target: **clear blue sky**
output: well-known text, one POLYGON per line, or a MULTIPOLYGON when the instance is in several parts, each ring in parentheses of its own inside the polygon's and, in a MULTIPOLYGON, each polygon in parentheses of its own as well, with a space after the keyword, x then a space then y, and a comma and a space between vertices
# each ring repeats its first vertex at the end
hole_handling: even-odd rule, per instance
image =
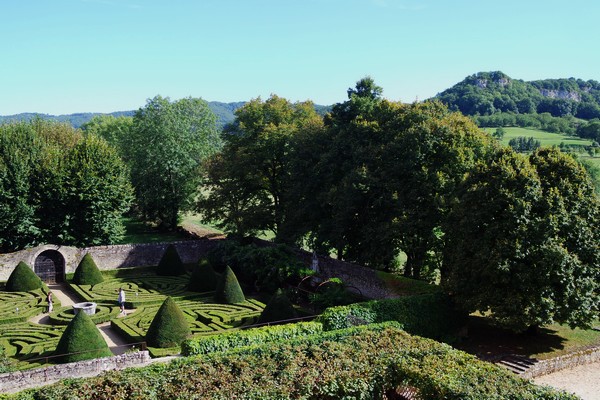
POLYGON ((330 104, 345 100, 347 89, 363 76, 370 74, 383 89, 385 98, 407 102, 428 98, 478 71, 500 70, 515 78, 526 80, 573 77, 600 80, 600 2, 589 0, 504 0, 147 0, 0 0, 0 115, 30 112, 57 114, 80 112, 107 112, 136 109, 144 105, 146 100, 158 94, 176 99, 189 96, 224 102, 245 100, 274 93, 294 101, 310 99, 319 104, 330 104))

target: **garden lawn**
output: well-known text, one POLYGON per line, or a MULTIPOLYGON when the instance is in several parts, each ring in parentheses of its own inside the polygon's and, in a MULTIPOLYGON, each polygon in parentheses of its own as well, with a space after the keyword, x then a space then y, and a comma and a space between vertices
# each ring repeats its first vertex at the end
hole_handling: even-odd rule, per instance
MULTIPOLYGON (((475 354, 491 358, 504 354, 516 354, 539 359, 546 359, 555 357, 579 350, 596 346, 600 346, 600 331, 593 329, 572 329, 567 326, 556 324, 543 327, 537 335, 531 335, 524 333, 519 334, 490 325, 485 317, 470 315, 469 320, 469 327, 468 338, 455 346, 460 349, 475 354)), ((599 326, 600 322, 596 321, 595 326, 599 326)))
POLYGON ((185 240, 185 236, 178 232, 164 232, 152 227, 137 219, 129 217, 122 219, 125 226, 125 234, 123 238, 116 243, 117 244, 155 243, 169 242, 185 240))

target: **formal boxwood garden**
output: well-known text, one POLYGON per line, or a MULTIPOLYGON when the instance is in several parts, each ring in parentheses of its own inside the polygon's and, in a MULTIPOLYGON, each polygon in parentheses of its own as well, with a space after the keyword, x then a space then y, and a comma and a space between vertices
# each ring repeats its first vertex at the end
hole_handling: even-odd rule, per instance
POLYGON ((4 348, 6 356, 24 363, 18 363, 18 368, 25 367, 31 368, 46 363, 45 357, 51 357, 66 326, 41 325, 25 322, 0 325, 0 346, 4 348), (32 362, 33 358, 37 361, 32 362))
POLYGON ((98 399, 182 399, 201 398, 224 399, 236 398, 259 399, 337 399, 341 398, 364 399, 382 398, 400 386, 410 386, 418 388, 420 399, 467 399, 574 400, 576 396, 537 386, 505 370, 441 343, 410 335, 397 327, 385 325, 346 329, 301 338, 290 343, 281 341, 263 344, 229 353, 183 358, 167 364, 157 364, 147 367, 111 372, 98 377, 65 381, 39 389, 28 390, 5 398, 18 400, 33 399, 93 398, 98 399))
MULTIPOLYGON (((41 288, 24 292, 12 292, 0 291, 0 326, 7 324, 12 324, 21 322, 25 322, 31 317, 47 311, 47 305, 46 298, 48 289, 45 286, 41 288)), ((54 303, 55 307, 61 306, 59 300, 55 298, 54 303)))

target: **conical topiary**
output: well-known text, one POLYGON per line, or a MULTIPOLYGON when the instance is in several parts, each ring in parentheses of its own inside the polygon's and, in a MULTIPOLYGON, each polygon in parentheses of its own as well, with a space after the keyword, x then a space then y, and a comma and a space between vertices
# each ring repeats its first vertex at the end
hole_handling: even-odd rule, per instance
POLYGON ((298 316, 296 311, 288 297, 284 294, 282 290, 278 289, 277 291, 269 301, 259 318, 258 323, 264 323, 281 321, 295 318, 298 316))
POLYGON ((206 292, 215 290, 219 282, 218 277, 214 270, 207 259, 205 258, 199 260, 198 264, 194 268, 188 286, 188 290, 198 292, 206 292))
POLYGON ((170 244, 166 249, 159 263, 156 271, 157 275, 166 276, 176 276, 185 274, 186 270, 184 265, 174 245, 170 244))
POLYGON ((171 298, 167 297, 156 314, 146 334, 146 341, 149 346, 162 348, 173 347, 178 345, 191 334, 188 323, 183 313, 171 298))
POLYGON ((228 304, 239 303, 245 301, 245 297, 243 292, 240 286, 236 276, 229 266, 227 266, 220 281, 215 293, 215 302, 220 303, 228 304))
POLYGON ((103 282, 104 280, 103 276, 92 257, 89 253, 86 253, 80 262, 73 276, 73 283, 80 285, 94 285, 103 282))
POLYGON ((13 292, 24 292, 42 288, 43 283, 30 266, 25 263, 26 262, 20 261, 9 277, 6 283, 6 291, 13 292))
POLYGON ((68 325, 60 339, 55 351, 55 355, 60 355, 59 362, 65 363, 110 356, 113 355, 106 342, 100 332, 86 313, 80 310, 68 325))

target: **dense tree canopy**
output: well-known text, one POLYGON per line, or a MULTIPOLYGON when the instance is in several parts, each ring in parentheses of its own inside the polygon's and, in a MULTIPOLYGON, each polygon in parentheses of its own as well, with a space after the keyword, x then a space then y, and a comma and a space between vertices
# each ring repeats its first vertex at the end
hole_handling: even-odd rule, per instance
POLYGON ((490 316, 499 323, 518 331, 556 321, 574 326, 587 326, 597 312, 599 303, 600 253, 597 246, 600 233, 598 224, 599 204, 584 170, 570 157, 555 149, 540 149, 528 159, 508 149, 498 151, 474 170, 463 184, 459 202, 455 206, 445 227, 447 241, 444 253, 443 283, 467 311, 491 312, 490 316))
POLYGON ((301 130, 314 128, 321 125, 321 118, 317 115, 311 102, 291 104, 288 100, 273 95, 264 102, 259 98, 247 103, 236 111, 236 120, 225 133, 225 145, 222 151, 207 162, 206 187, 207 191, 198 204, 199 210, 204 214, 206 219, 231 232, 242 234, 250 234, 269 229, 279 235, 279 230, 285 222, 289 201, 291 152, 295 135, 301 130))
POLYGON ((97 115, 80 127, 88 134, 95 135, 103 138, 114 147, 118 149, 120 154, 126 158, 128 149, 126 145, 133 123, 133 118, 127 116, 97 115))
POLYGON ((36 120, 30 123, 13 123, 0 125, 0 225, 0 248, 4 251, 12 251, 43 242, 60 244, 87 245, 110 243, 120 238, 123 232, 121 216, 130 206, 131 192, 127 170, 117 153, 106 141, 93 135, 83 136, 80 132, 65 124, 36 120))
POLYGON ((145 107, 138 110, 135 115, 131 132, 126 142, 128 163, 131 167, 131 177, 136 196, 136 203, 145 218, 159 223, 164 227, 172 229, 176 227, 180 211, 189 210, 198 191, 200 182, 200 166, 202 161, 220 148, 221 140, 215 125, 215 117, 204 100, 192 98, 186 98, 172 102, 167 98, 157 96, 148 101, 145 107))

